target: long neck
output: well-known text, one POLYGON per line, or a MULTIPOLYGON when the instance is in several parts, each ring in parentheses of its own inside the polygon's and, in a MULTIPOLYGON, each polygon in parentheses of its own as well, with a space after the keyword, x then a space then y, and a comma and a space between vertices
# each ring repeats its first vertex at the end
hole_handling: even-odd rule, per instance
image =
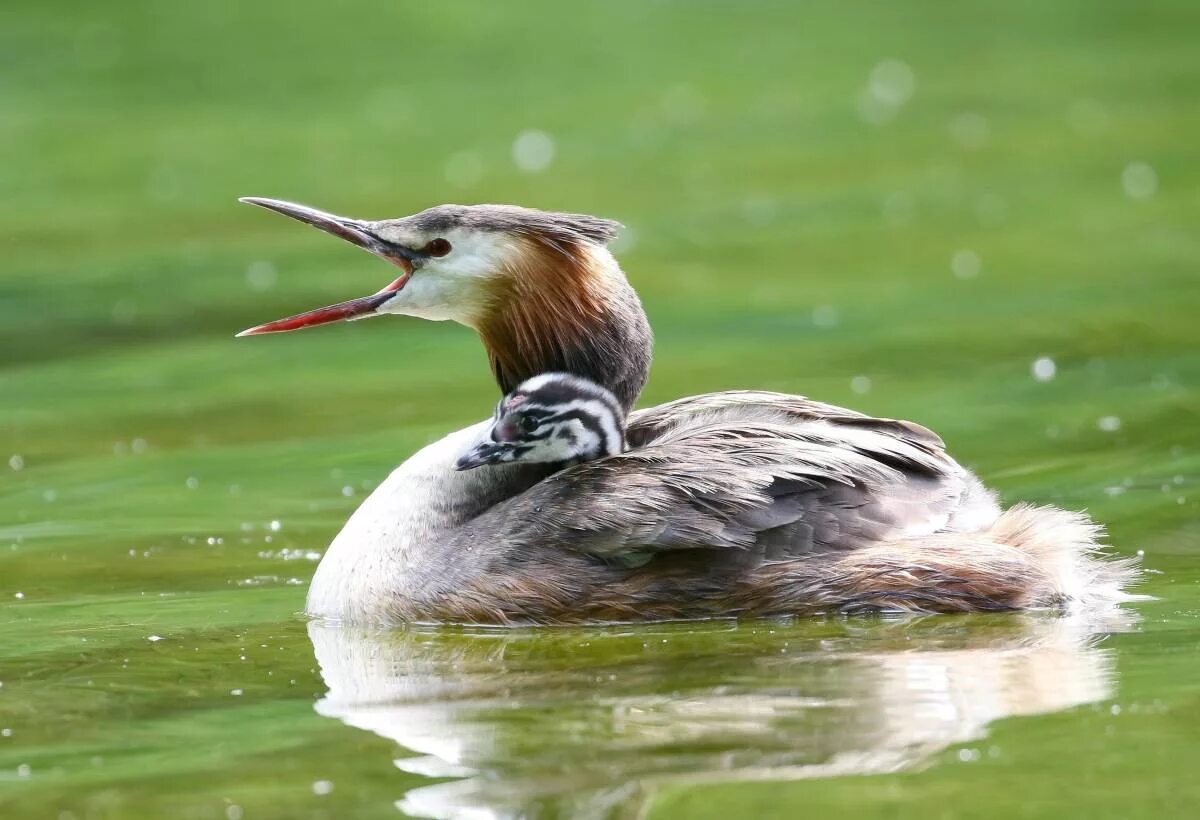
POLYGON ((630 409, 645 384, 651 360, 652 335, 643 306, 611 254, 602 247, 589 244, 570 248, 528 240, 527 247, 496 289, 490 311, 478 326, 497 384, 506 394, 527 378, 546 372, 565 372, 587 378, 611 390, 626 410, 630 409))

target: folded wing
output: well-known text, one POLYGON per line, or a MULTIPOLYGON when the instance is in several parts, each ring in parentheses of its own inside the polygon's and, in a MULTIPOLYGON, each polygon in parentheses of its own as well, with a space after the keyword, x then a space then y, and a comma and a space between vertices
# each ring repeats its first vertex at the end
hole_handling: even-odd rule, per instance
POLYGON ((893 537, 931 533, 949 527, 975 479, 945 454, 941 440, 927 429, 909 422, 875 418, 787 394, 737 391, 686 398, 633 414, 629 426, 630 451, 560 471, 523 493, 488 510, 468 530, 506 533, 507 538, 538 545, 553 544, 612 560, 638 563, 661 551, 707 549, 743 551, 749 560, 782 560, 835 550, 848 550, 893 537))

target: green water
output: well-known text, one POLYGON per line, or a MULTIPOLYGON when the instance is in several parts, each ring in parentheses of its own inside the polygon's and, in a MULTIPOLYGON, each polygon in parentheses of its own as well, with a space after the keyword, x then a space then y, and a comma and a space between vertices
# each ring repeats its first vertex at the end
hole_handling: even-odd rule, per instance
POLYGON ((1195 813, 1200 722, 1200 305, 1197 14, 1193 3, 774 3, 238 4, 17 2, 0 13, 0 816, 43 818, 544 817, 1164 817, 1195 813), (365 217, 401 215, 441 201, 504 201, 612 215, 630 226, 619 253, 659 336, 646 404, 726 386, 780 389, 929 424, 1004 497, 1089 509, 1124 555, 1142 549, 1153 601, 1098 615, 829 620, 520 631, 346 631, 309 625, 299 614, 316 558, 366 493, 415 448, 486 414, 495 396, 477 340, 464 328, 396 318, 234 342, 238 328, 382 287, 388 269, 341 243, 233 201, 244 194, 286 197, 365 217), (512 143, 530 128, 551 135, 555 153, 541 173, 516 168, 512 143), (1054 361, 1053 378, 1033 377, 1040 357, 1054 361))

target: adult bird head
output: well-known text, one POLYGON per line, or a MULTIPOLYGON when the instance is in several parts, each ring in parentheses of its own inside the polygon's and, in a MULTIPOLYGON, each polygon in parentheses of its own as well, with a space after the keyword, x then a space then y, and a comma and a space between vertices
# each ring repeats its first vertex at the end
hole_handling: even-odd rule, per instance
POLYGON ((590 378, 616 393, 623 403, 630 406, 645 381, 649 363, 651 336, 641 305, 606 246, 621 226, 614 221, 587 215, 549 212, 509 205, 442 205, 398 219, 364 220, 340 216, 286 201, 249 197, 240 200, 296 219, 366 250, 400 269, 400 274, 378 292, 245 329, 238 336, 286 332, 342 320, 353 320, 385 314, 402 314, 433 320, 452 320, 477 330, 489 354, 489 361, 501 389, 507 392, 525 379, 542 372, 562 371, 590 378))

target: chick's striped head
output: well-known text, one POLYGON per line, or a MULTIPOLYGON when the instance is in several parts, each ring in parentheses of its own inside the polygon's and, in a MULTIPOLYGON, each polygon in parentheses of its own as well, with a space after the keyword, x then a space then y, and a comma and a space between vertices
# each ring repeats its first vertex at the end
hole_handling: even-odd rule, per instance
POLYGON ((622 452, 625 448, 624 430, 625 418, 620 404, 611 392, 589 380, 563 373, 549 373, 536 376, 523 382, 499 402, 489 427, 478 444, 457 461, 457 469, 470 469, 488 464, 515 462, 560 464, 567 466, 622 452))

